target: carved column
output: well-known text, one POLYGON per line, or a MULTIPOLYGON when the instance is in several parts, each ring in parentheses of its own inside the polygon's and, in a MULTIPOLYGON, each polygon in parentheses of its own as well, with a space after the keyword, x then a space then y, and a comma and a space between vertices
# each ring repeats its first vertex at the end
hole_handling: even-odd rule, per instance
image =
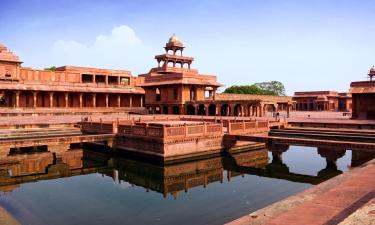
POLYGON ((129 106, 131 109, 133 104, 132 103, 132 95, 129 95, 129 106))
POLYGON ((34 91, 33 94, 33 107, 36 108, 37 106, 37 92, 34 91))
POLYGON ((80 93, 79 96, 79 107, 82 108, 83 106, 83 93, 80 93))
POLYGON ((68 102, 69 98, 69 93, 65 93, 65 108, 68 108, 69 106, 69 100, 68 102))
POLYGON ((49 107, 52 108, 53 106, 53 99, 54 93, 53 92, 49 92, 49 107))
POLYGON ((19 97, 20 93, 21 92, 17 91, 15 93, 15 107, 18 108, 19 108, 19 97))
POLYGON ((109 94, 105 94, 105 96, 106 108, 110 107, 109 106, 109 94))
POLYGON ((96 93, 93 93, 92 96, 92 107, 96 107, 96 93))
POLYGON ((121 107, 121 94, 118 94, 117 97, 117 107, 121 107))
POLYGON ((140 107, 143 107, 143 98, 141 94, 140 97, 140 107))

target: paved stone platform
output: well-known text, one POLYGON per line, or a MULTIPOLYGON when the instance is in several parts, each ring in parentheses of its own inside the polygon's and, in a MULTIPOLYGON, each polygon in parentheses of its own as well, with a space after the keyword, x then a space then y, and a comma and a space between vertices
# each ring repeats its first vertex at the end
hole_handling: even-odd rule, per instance
POLYGON ((375 214, 373 210, 375 194, 375 160, 371 160, 360 167, 354 168, 347 172, 300 193, 273 204, 229 223, 227 224, 236 225, 241 225, 245 224, 258 225, 262 224, 271 225, 310 225, 351 224, 373 224, 375 214))
POLYGON ((3 225, 19 225, 21 224, 4 209, 5 208, 0 207, 0 224, 3 225))

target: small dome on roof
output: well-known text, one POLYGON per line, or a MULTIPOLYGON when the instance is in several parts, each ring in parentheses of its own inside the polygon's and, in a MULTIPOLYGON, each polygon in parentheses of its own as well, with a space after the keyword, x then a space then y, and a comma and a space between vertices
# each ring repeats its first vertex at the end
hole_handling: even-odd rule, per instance
POLYGON ((182 47, 183 45, 179 38, 174 34, 169 38, 169 40, 167 44, 169 46, 178 46, 182 47))
POLYGON ((4 45, 0 43, 0 52, 5 51, 7 51, 7 47, 4 45))
POLYGON ((370 73, 375 73, 375 67, 373 65, 370 70, 370 73))

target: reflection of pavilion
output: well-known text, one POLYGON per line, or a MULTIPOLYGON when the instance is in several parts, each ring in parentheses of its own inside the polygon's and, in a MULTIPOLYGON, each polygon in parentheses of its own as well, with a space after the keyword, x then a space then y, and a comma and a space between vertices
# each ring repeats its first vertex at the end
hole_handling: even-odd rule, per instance
POLYGON ((81 149, 74 150, 69 150, 63 153, 60 158, 55 158, 54 154, 50 152, 38 152, 31 154, 16 154, 5 157, 0 160, 0 191, 5 192, 11 191, 18 187, 23 183, 34 182, 40 180, 46 180, 92 173, 97 172, 97 169, 104 166, 107 166, 108 156, 100 153, 89 151, 85 151, 81 149))
MULTIPOLYGON (((150 190, 161 193, 165 196, 169 193, 176 197, 178 193, 196 187, 205 187, 211 183, 223 181, 224 170, 227 170, 227 178, 229 182, 232 177, 247 174, 312 184, 317 184, 341 173, 337 168, 336 161, 345 154, 345 150, 340 149, 318 148, 319 155, 325 158, 327 163, 325 167, 315 176, 291 173, 288 167, 283 161, 282 154, 289 149, 289 145, 272 145, 265 149, 250 150, 237 153, 224 157, 217 157, 167 165, 158 165, 133 159, 114 157, 95 151, 85 150, 80 149, 67 151, 56 159, 51 152, 42 152, 30 154, 17 154, 6 157, 0 161, 0 191, 9 192, 17 188, 23 183, 87 174, 98 172, 113 178, 115 182, 127 182, 134 185, 143 187, 148 191, 150 190), (268 151, 272 151, 272 161, 269 163, 268 151)), ((352 151, 353 156, 351 165, 355 166, 375 157, 373 152, 370 156, 368 152, 352 151)))
POLYGON ((201 186, 205 187, 210 183, 219 181, 223 182, 223 165, 222 167, 221 157, 208 159, 163 166, 124 158, 117 158, 114 163, 117 171, 112 174, 106 174, 113 177, 114 180, 120 182, 124 181, 134 185, 144 187, 147 191, 152 190, 163 194, 164 198, 169 193, 176 197, 179 191, 183 191, 187 192, 190 188, 201 186))

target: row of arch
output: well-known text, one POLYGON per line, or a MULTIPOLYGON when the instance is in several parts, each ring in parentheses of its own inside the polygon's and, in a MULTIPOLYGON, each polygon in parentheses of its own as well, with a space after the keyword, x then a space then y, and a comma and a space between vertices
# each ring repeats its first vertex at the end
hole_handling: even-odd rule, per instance
POLYGON ((262 105, 258 104, 257 105, 253 104, 248 105, 238 104, 189 104, 184 107, 180 106, 170 106, 166 105, 158 106, 154 106, 149 108, 150 113, 161 114, 177 114, 195 115, 218 116, 239 116, 237 117, 246 116, 263 116, 267 112, 274 112, 277 110, 277 106, 273 104, 266 104, 262 105))
POLYGON ((142 107, 143 103, 143 95, 138 95, 103 93, 90 93, 68 92, 58 92, 36 91, 5 91, 0 94, 0 107, 27 108, 45 107, 47 108, 56 107, 75 108, 90 107, 142 107))

